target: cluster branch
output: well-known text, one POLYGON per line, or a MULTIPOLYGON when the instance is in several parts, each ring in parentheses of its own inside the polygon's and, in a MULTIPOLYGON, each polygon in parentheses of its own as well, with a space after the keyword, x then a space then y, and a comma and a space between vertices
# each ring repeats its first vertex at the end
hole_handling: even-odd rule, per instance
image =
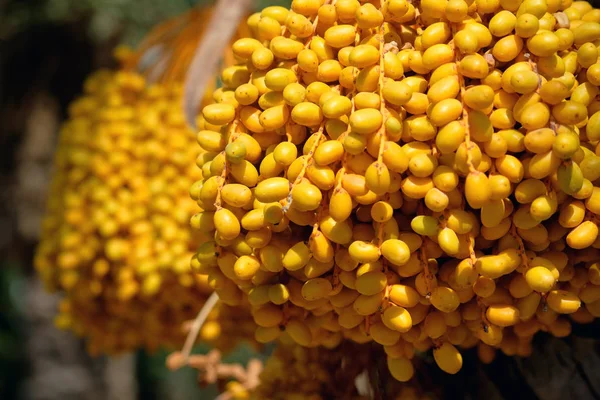
POLYGON ((182 352, 177 351, 170 354, 167 359, 166 364, 169 369, 174 371, 186 366, 199 370, 199 381, 204 384, 214 384, 221 380, 232 379, 238 382, 250 391, 259 384, 259 376, 263 368, 262 362, 257 359, 251 359, 246 369, 239 363, 228 364, 222 362, 221 354, 219 350, 214 349, 205 355, 191 355, 186 358, 182 352))

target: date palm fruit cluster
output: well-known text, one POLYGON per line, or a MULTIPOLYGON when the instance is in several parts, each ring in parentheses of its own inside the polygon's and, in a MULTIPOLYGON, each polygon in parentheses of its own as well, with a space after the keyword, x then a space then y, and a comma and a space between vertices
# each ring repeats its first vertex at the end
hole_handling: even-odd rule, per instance
MULTIPOLYGON (((201 34, 197 22, 207 16, 207 11, 190 13, 158 27, 148 37, 148 44, 175 42, 172 59, 155 84, 136 71, 136 63, 142 58, 143 48, 135 53, 121 47, 116 55, 124 65, 118 70, 97 72, 86 80, 83 96, 70 104, 68 120, 61 129, 42 236, 35 260, 36 267, 48 290, 65 292, 56 323, 86 338, 91 353, 116 353, 142 347, 152 349, 162 346, 181 346, 185 337, 182 322, 193 319, 211 291, 206 276, 190 271, 189 260, 198 244, 207 239, 189 227, 189 219, 195 210, 195 204, 189 197, 189 186, 202 175, 193 164, 198 152, 192 129, 187 126, 182 109, 182 93, 183 67, 191 58, 186 49, 193 49, 201 34)), ((244 310, 223 305, 214 311, 200 333, 200 338, 226 349, 238 338, 253 335, 253 323, 244 310)))
POLYGON ((461 348, 478 347, 481 360, 491 362, 496 348, 508 355, 529 355, 533 334, 543 330, 560 337, 569 335, 572 321, 587 323, 600 315, 600 240, 597 233, 600 210, 600 62, 600 12, 586 2, 567 0, 373 0, 293 0, 291 10, 271 6, 247 19, 253 35, 237 40, 232 49, 239 62, 221 71, 224 86, 213 93, 215 103, 205 107, 198 142, 205 152, 198 160, 203 178, 192 185, 191 194, 202 209, 190 221, 196 229, 213 237, 199 247, 191 266, 206 275, 223 302, 234 305, 248 299, 257 326, 256 340, 267 343, 283 334, 304 347, 334 347, 344 339, 361 343, 372 341, 384 346, 391 375, 404 382, 415 374, 411 361, 415 352, 431 349, 439 368, 453 375, 462 368, 461 348))

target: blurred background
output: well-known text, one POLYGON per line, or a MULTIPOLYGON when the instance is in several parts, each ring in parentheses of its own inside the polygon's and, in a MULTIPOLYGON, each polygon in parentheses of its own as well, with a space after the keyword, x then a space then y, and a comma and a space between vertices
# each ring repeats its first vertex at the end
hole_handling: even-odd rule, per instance
MULTIPOLYGON (((214 388, 199 388, 194 370, 188 369, 169 373, 164 366, 166 352, 129 354, 115 359, 89 357, 85 352, 83 342, 70 333, 57 330, 53 324, 59 297, 45 292, 32 267, 33 253, 38 240, 59 126, 66 117, 68 104, 80 95, 84 78, 97 69, 116 67, 111 51, 119 44, 135 46, 154 25, 209 1, 172 0, 0 0, 0 169, 0 399, 63 400, 137 399, 192 399, 213 398, 218 394, 214 388)), ((229 357, 229 361, 246 362, 250 356, 249 349, 241 348, 229 357)), ((261 5, 277 4, 290 5, 286 2, 268 1, 261 5)), ((198 352, 207 352, 207 348, 198 348, 198 352)))
MULTIPOLYGON (((154 24, 188 10, 200 2, 189 0, 0 0, 0 171, 0 399, 45 400, 213 399, 217 394, 215 388, 199 388, 194 370, 186 369, 171 373, 164 368, 165 352, 150 354, 140 352, 113 359, 88 357, 85 353, 83 343, 72 334, 54 329, 53 320, 59 297, 45 293, 32 268, 33 253, 38 239, 58 129, 65 117, 68 104, 80 94, 83 81, 93 70, 114 66, 112 51, 117 44, 136 45, 154 24)), ((472 351, 465 356, 465 366, 460 374, 451 379, 436 368, 427 371, 425 385, 441 388, 445 398, 485 398, 489 400, 516 398, 555 400, 568 396, 578 399, 600 398, 600 325, 596 324, 575 328, 573 337, 563 340, 541 336, 536 339, 534 356, 525 360, 500 356, 489 366, 481 367, 472 351)), ((247 348, 240 348, 225 360, 245 363, 254 354, 247 348)), ((258 9, 270 4, 289 5, 287 0, 262 0, 254 6, 258 9)))

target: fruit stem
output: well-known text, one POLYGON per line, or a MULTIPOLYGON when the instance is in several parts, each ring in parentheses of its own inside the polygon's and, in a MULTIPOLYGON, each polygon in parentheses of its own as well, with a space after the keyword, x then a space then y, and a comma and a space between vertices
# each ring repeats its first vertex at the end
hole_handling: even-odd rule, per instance
MULTIPOLYGON (((432 275, 429 269, 428 260, 426 252, 426 245, 425 241, 428 240, 425 236, 423 242, 419 249, 419 256, 420 262, 423 266, 424 276, 425 281, 427 290, 426 298, 429 299, 432 290, 431 285, 431 281, 432 275)), ((417 210, 418 215, 424 215, 424 208, 423 203, 419 202, 417 210)))
POLYGON ((431 295, 432 290, 431 285, 431 277, 432 275, 429 269, 428 261, 426 253, 425 244, 424 242, 423 244, 419 250, 420 261, 423 266, 424 274, 425 281, 427 289, 427 293, 425 297, 428 299, 431 295))
POLYGON ((465 90, 464 83, 464 79, 459 73, 459 80, 461 88, 460 90, 462 107, 463 107, 462 116, 463 123, 465 127, 465 140, 467 156, 467 164, 469 171, 469 173, 473 173, 477 172, 473 165, 472 161, 471 146, 470 131, 470 127, 468 119, 468 108, 464 102, 464 96, 465 90))
MULTIPOLYGON (((460 53, 458 49, 457 50, 452 42, 451 46, 454 47, 455 57, 455 61, 457 68, 457 76, 459 80, 461 102, 462 106, 462 121, 465 127, 465 141, 467 156, 467 165, 470 173, 477 172, 472 163, 471 147, 470 128, 468 118, 468 108, 464 102, 465 84, 464 78, 460 71, 459 65, 460 59, 460 53)), ((452 25, 453 37, 456 32, 456 26, 454 24, 452 25)))
POLYGON ((469 245, 469 256, 473 265, 477 262, 477 258, 474 249, 474 241, 475 241, 471 230, 468 235, 469 245))
POLYGON ((186 365, 189 361, 190 355, 194 344, 198 336, 199 332, 210 313, 219 300, 219 298, 216 292, 213 292, 208 298, 199 312, 196 317, 187 336, 183 347, 181 353, 186 365))
POLYGON ((529 268, 529 261, 527 258, 525 251, 525 246, 521 238, 518 234, 516 226, 515 227, 514 222, 511 227, 511 234, 515 239, 517 242, 519 247, 518 251, 521 257, 523 265, 525 266, 525 270, 526 272, 529 268))
POLYGON ((542 83, 542 77, 539 73, 538 71, 537 64, 532 58, 533 58, 530 53, 525 53, 525 57, 527 58, 529 66, 531 67, 533 72, 537 75, 538 79, 538 87, 536 91, 537 93, 541 89, 542 83))
MULTIPOLYGON (((385 105, 385 100, 383 94, 383 83, 385 73, 384 68, 384 25, 382 24, 379 29, 379 51, 380 55, 379 60, 379 83, 380 111, 384 119, 382 124, 377 133, 380 137, 380 141, 377 161, 378 169, 380 169, 383 163, 382 159, 386 141, 387 141, 387 132, 385 126, 385 119, 387 119, 388 115, 385 105)), ((377 234, 378 246, 380 247, 383 242, 383 223, 379 222, 378 225, 377 234)), ((387 268, 384 264, 384 270, 387 271, 387 268)))
MULTIPOLYGON (((219 182, 216 199, 214 204, 217 211, 222 208, 221 203, 221 193, 224 186, 226 182, 229 168, 230 168, 230 164, 225 157, 225 162, 223 170, 220 176, 222 178, 219 182)), ((236 114, 236 118, 232 122, 228 129, 228 144, 232 143, 238 138, 239 134, 237 129, 239 122, 239 118, 236 114)))
MULTIPOLYGON (((308 37, 304 47, 306 48, 304 49, 308 49, 316 32, 316 31, 318 24, 318 15, 317 15, 314 20, 312 26, 312 32, 310 36, 308 37)), ((324 5, 328 4, 330 1, 331 0, 327 0, 322 4, 324 5)))
POLYGON ((388 116, 387 110, 385 106, 385 100, 383 94, 383 82, 385 74, 384 67, 384 25, 382 24, 379 30, 380 37, 379 50, 380 54, 379 61, 379 80, 378 84, 379 88, 380 106, 380 111, 384 120, 382 124, 377 133, 380 137, 380 140, 377 163, 382 163, 382 159, 386 140, 387 140, 387 132, 385 126, 385 120, 388 116))
POLYGON ((487 326, 490 325, 488 320, 487 319, 486 314, 487 306, 482 302, 481 297, 477 296, 476 301, 481 311, 481 316, 482 326, 485 332, 486 329, 487 331, 487 326))
POLYGON ((292 203, 292 192, 293 188, 301 182, 304 177, 307 168, 312 161, 314 153, 315 152, 323 137, 323 132, 325 123, 322 122, 316 134, 317 136, 311 148, 306 157, 299 174, 291 185, 288 197, 284 200, 282 204, 284 213, 286 213, 292 203))

